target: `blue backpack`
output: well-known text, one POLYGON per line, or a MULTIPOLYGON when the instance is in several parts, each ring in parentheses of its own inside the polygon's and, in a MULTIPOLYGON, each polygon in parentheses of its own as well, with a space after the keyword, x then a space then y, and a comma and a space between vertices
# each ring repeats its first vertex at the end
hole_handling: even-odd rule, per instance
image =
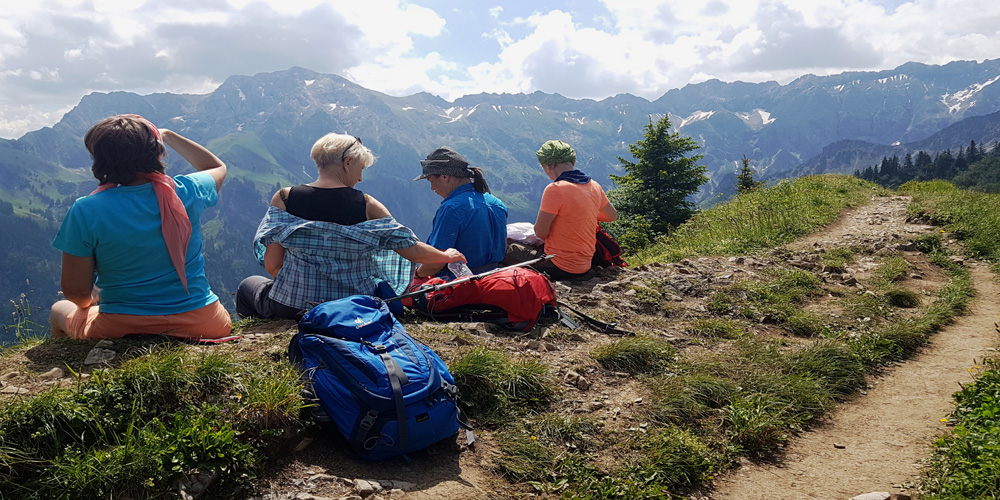
POLYGON ((290 340, 289 355, 291 362, 302 369, 308 387, 319 404, 315 416, 321 421, 328 417, 347 441, 364 459, 381 460, 420 450, 456 434, 461 426, 466 428, 469 445, 474 441, 470 425, 458 406, 458 390, 445 363, 433 350, 412 338, 390 312, 386 303, 378 298, 358 295, 320 304, 308 311, 299 322, 299 332, 290 340))

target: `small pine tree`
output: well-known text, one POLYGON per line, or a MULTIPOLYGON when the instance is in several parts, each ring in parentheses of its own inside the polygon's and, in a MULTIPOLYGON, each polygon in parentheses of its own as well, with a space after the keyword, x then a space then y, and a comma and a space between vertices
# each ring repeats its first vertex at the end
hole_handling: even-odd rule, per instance
POLYGON ((686 156, 701 147, 689 137, 681 137, 679 133, 670 133, 669 117, 665 116, 655 124, 650 117, 650 122, 645 128, 644 138, 629 147, 630 152, 637 161, 633 162, 617 157, 627 174, 621 176, 611 175, 617 187, 609 192, 609 196, 620 214, 624 219, 642 217, 653 234, 665 234, 691 217, 697 210, 696 204, 687 198, 709 179, 705 174, 708 168, 698 164, 702 155, 686 156))
POLYGON ((738 193, 742 193, 751 191, 762 185, 763 181, 757 181, 754 179, 755 171, 750 165, 750 159, 743 154, 742 161, 741 159, 742 165, 737 176, 737 187, 738 193))

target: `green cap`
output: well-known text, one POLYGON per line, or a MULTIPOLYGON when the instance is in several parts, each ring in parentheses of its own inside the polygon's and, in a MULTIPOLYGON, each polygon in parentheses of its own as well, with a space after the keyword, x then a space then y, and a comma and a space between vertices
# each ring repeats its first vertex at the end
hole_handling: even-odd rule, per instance
POLYGON ((576 162, 576 154, 573 148, 568 144, 559 140, 549 140, 542 145, 540 149, 536 152, 536 157, 541 165, 549 165, 566 162, 576 162))

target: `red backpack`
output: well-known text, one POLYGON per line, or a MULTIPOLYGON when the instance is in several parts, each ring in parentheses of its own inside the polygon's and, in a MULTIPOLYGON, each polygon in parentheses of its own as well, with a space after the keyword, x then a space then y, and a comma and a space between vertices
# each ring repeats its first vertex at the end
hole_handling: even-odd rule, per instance
POLYGON ((598 224, 596 232, 596 237, 595 252, 592 261, 592 268, 605 268, 611 266, 626 268, 628 264, 621 258, 622 252, 622 248, 607 231, 598 224))
MULTIPOLYGON (((529 267, 517 267, 499 271, 479 278, 427 293, 413 298, 413 307, 436 320, 460 320, 496 322, 512 330, 527 331, 533 327, 543 313, 556 310, 556 295, 555 290, 548 278, 529 267)), ((421 284, 432 286, 448 282, 440 278, 433 278, 421 284)))

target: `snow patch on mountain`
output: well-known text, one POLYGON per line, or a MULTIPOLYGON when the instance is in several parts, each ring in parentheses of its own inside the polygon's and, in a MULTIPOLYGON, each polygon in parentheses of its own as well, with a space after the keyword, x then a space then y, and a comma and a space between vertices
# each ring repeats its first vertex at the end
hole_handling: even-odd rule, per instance
POLYGON ((746 113, 735 113, 744 123, 748 127, 753 130, 757 131, 775 121, 770 112, 758 108, 746 113))
POLYGON ((681 120, 681 122, 676 128, 681 129, 688 125, 696 122, 703 121, 708 119, 715 114, 715 111, 696 111, 687 117, 681 120))
POLYGON ((946 93, 941 98, 941 102, 947 107, 950 114, 954 114, 966 110, 974 105, 976 96, 984 88, 1000 80, 1000 75, 986 82, 972 85, 964 89, 954 93, 946 93))

